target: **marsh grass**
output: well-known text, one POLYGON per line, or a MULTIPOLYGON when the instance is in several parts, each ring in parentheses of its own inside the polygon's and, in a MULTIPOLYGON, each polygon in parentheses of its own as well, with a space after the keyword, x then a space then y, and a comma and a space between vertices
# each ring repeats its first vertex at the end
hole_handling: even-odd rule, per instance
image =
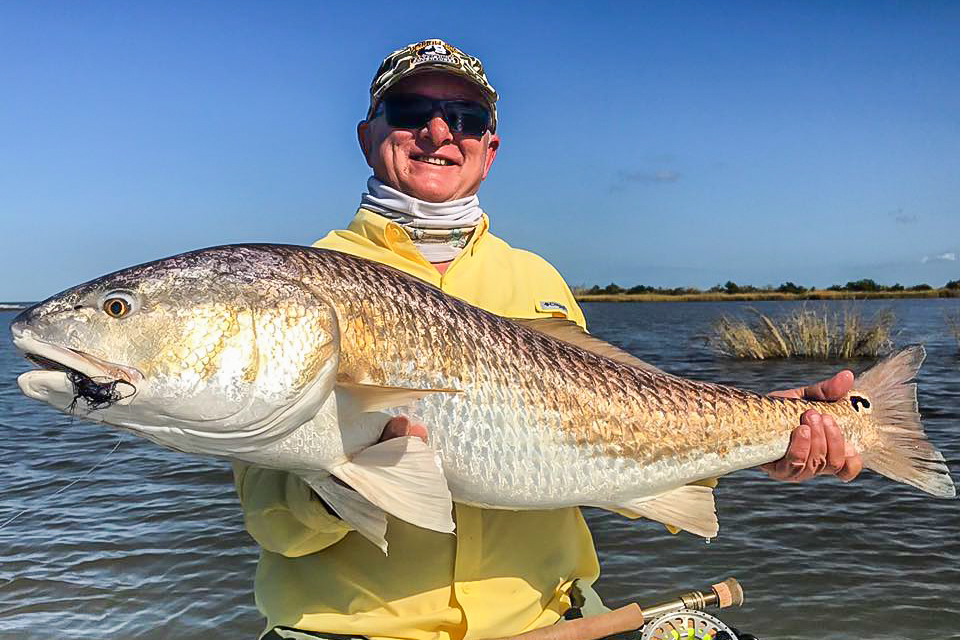
POLYGON ((892 334, 896 316, 889 310, 882 310, 868 320, 857 309, 847 308, 839 312, 831 312, 803 307, 777 321, 751 307, 754 318, 745 320, 724 315, 715 322, 707 343, 723 355, 739 359, 802 358, 841 358, 874 357, 889 353, 893 347, 892 334))

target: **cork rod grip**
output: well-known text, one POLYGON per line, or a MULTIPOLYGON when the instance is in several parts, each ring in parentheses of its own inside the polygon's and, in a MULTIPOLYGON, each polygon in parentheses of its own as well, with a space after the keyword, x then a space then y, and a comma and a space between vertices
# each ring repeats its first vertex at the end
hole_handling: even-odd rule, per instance
POLYGON ((642 627, 645 621, 643 611, 635 602, 614 610, 600 615, 563 622, 547 627, 532 630, 505 640, 595 640, 627 630, 634 630, 642 627))

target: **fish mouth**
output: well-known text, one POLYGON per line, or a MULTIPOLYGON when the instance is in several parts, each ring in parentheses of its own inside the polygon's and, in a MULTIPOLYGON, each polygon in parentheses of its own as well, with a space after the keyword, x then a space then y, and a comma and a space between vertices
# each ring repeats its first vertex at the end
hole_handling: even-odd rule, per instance
POLYGON ((73 395, 69 405, 73 409, 78 400, 83 399, 91 410, 105 408, 115 404, 129 404, 137 392, 138 385, 143 382, 144 376, 134 368, 106 361, 81 351, 57 345, 37 339, 27 331, 13 326, 13 341, 15 346, 22 351, 26 359, 37 365, 39 369, 26 372, 18 378, 18 384, 27 396, 49 402, 55 396, 73 395))

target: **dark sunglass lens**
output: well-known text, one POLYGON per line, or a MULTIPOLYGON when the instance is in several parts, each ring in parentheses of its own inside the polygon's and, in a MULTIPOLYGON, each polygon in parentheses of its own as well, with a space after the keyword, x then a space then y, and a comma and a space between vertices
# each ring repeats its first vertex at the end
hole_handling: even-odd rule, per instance
POLYGON ((480 104, 469 102, 450 102, 445 109, 448 117, 448 123, 455 132, 462 133, 466 135, 479 136, 486 132, 490 121, 489 112, 480 104))
POLYGON ((433 112, 433 102, 423 97, 401 95, 389 97, 384 100, 386 122, 391 126, 399 128, 420 128, 428 122, 433 112))

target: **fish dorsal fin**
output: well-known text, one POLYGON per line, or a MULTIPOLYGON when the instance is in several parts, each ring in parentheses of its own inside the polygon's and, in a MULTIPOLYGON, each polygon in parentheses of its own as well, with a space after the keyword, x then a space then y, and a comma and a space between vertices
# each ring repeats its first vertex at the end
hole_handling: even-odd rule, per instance
POLYGON ((409 404, 414 401, 434 393, 456 394, 462 391, 448 388, 438 388, 418 389, 368 384, 341 381, 336 384, 337 388, 349 398, 352 404, 352 409, 358 412, 373 412, 409 404))
POLYGON ((660 370, 619 348, 605 341, 590 335, 581 327, 573 321, 563 318, 539 318, 535 319, 515 319, 515 321, 534 330, 627 365, 649 371, 659 372, 660 370))
POLYGON ((716 537, 719 528, 716 513, 713 490, 710 486, 686 485, 653 497, 634 500, 608 509, 632 518, 643 517, 708 538, 716 537))

